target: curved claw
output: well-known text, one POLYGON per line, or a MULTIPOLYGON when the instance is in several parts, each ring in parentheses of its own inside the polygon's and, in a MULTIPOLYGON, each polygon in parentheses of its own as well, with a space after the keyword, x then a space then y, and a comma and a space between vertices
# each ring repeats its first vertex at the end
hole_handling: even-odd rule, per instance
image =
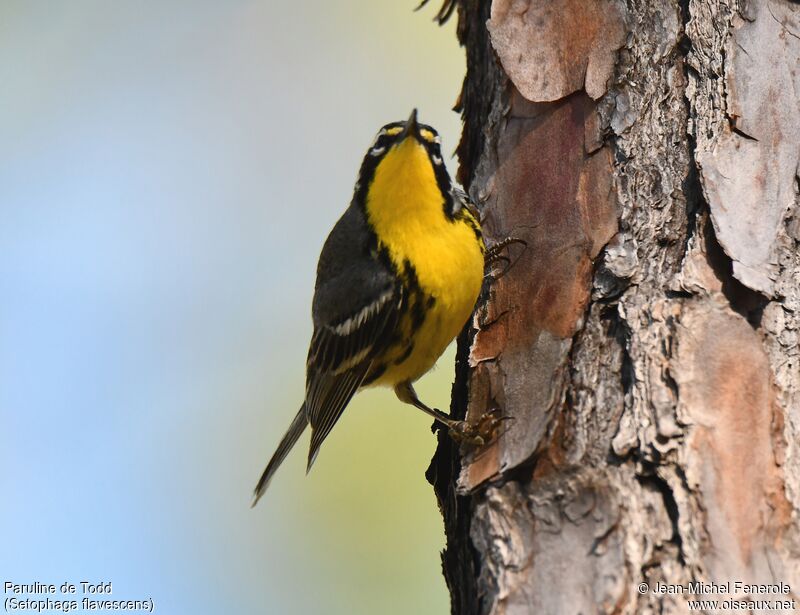
POLYGON ((504 266, 498 273, 492 268, 489 272, 485 274, 484 278, 494 280, 498 279, 507 273, 511 266, 511 260, 506 256, 502 255, 498 255, 493 258, 491 262, 487 262, 487 265, 494 265, 492 264, 503 261, 504 266))
POLYGON ((505 267, 497 274, 490 272, 488 276, 495 280, 499 279, 508 273, 516 263, 528 245, 525 240, 515 237, 507 237, 487 249, 484 258, 486 266, 490 266, 497 261, 505 261, 505 267), (523 244, 523 251, 513 261, 507 256, 502 253, 507 247, 514 244, 523 244))
POLYGON ((513 417, 507 416, 498 416, 501 412, 500 408, 495 408, 482 415, 475 424, 470 423, 466 421, 460 421, 452 426, 449 431, 450 436, 459 443, 475 448, 481 448, 497 439, 499 435, 499 428, 504 421, 513 420, 513 417))
POLYGON ((510 236, 503 239, 490 247, 486 250, 485 259, 488 263, 496 258, 499 253, 510 245, 521 244, 527 248, 527 241, 516 237, 510 236))

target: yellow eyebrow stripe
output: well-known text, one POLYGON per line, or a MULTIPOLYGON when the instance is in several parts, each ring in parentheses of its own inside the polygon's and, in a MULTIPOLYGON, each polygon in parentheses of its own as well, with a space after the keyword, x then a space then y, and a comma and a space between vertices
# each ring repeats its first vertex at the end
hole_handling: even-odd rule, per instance
POLYGON ((402 127, 392 127, 394 128, 390 128, 385 131, 385 134, 390 136, 394 136, 398 134, 402 131, 402 127))
POLYGON ((429 130, 425 129, 421 129, 420 134, 425 140, 429 142, 433 142, 435 138, 435 135, 429 130))

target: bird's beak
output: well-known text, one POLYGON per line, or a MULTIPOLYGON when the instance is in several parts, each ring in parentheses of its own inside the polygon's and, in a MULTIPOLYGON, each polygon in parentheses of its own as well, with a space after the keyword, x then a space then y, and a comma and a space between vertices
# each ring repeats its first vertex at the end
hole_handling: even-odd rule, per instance
POLYGON ((398 142, 400 142, 409 136, 418 137, 419 133, 417 121, 417 109, 415 108, 411 113, 407 121, 403 130, 399 136, 398 142))

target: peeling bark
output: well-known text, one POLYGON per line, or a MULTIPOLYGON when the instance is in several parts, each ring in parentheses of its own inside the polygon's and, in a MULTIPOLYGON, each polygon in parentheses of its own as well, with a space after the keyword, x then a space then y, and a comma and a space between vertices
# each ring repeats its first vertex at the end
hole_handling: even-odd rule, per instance
POLYGON ((600 613, 686 613, 688 597, 637 592, 638 584, 706 582, 784 583, 800 591, 800 349, 800 197, 800 5, 789 0, 588 0, 493 0, 459 0, 459 36, 467 51, 468 70, 459 104, 466 122, 459 150, 460 176, 482 213, 489 243, 513 234, 529 243, 512 270, 485 290, 471 328, 460 340, 452 413, 473 418, 494 407, 515 418, 497 441, 481 452, 457 451, 443 436, 429 472, 445 519, 447 546, 442 558, 455 614, 600 613))

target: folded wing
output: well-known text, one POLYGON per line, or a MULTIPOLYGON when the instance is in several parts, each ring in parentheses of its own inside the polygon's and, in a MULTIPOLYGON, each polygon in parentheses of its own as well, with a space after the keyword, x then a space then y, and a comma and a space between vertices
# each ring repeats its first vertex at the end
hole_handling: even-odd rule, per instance
POLYGON ((397 320, 402 299, 402 291, 395 287, 389 287, 356 312, 337 322, 316 325, 307 360, 306 414, 312 430, 308 462, 309 470, 313 463, 321 445, 337 421, 369 371, 373 358, 387 347, 397 320))

